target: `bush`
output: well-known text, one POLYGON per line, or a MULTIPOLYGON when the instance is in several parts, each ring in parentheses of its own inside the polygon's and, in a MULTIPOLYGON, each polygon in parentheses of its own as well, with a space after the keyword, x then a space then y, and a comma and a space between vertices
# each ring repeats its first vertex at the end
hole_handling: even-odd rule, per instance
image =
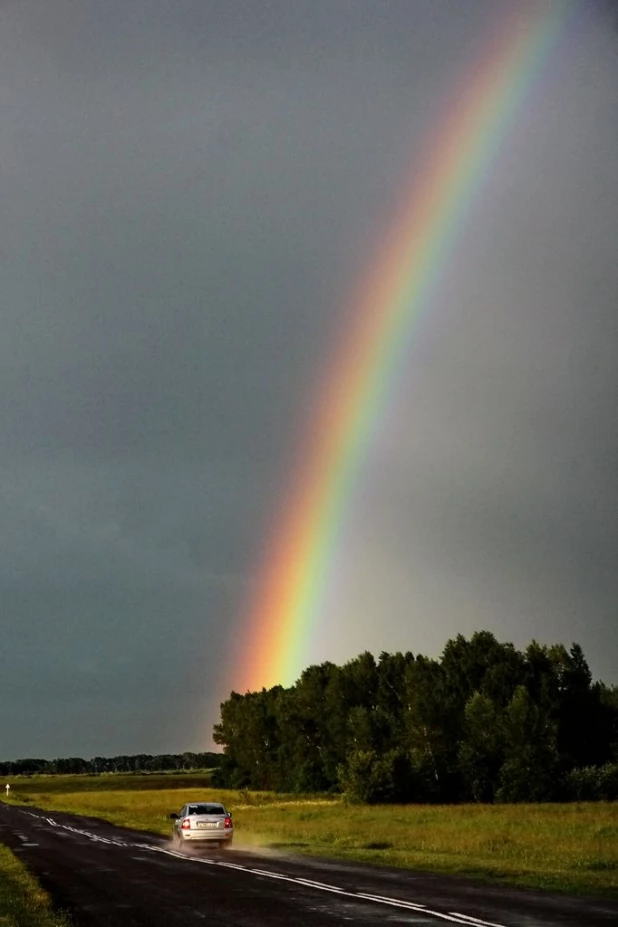
POLYGON ((500 771, 500 785, 496 792, 496 800, 501 803, 542 802, 550 802, 558 799, 558 784, 551 762, 551 754, 548 750, 546 759, 543 763, 542 751, 527 747, 520 756, 511 758, 504 763, 500 771))
POLYGON ((237 764, 228 756, 224 754, 220 765, 212 772, 212 781, 213 787, 218 788, 241 789, 249 786, 250 782, 248 774, 239 768, 237 764))
POLYGON ((618 800, 618 763, 608 763, 599 767, 590 766, 572 769, 565 777, 565 796, 567 800, 580 802, 587 801, 611 801, 618 800))
POLYGON ((339 782, 347 800, 353 803, 375 803, 404 802, 409 800, 412 790, 412 772, 409 761, 400 751, 393 750, 379 757, 376 751, 358 750, 350 755, 346 764, 339 767, 339 782))
POLYGON ((307 760, 301 764, 294 779, 292 791, 298 793, 304 793, 323 792, 328 791, 329 783, 324 774, 323 766, 320 762, 313 760, 307 760))

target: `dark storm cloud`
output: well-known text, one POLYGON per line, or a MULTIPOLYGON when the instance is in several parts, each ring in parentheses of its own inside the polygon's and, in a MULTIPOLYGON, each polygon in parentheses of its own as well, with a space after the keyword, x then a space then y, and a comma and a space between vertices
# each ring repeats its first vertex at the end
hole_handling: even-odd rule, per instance
MULTIPOLYGON (((348 294, 388 225, 415 154, 506 4, 432 2, 151 2, 28 1, 0 6, 2 333, 0 341, 0 533, 3 646, 0 670, 1 756, 179 750, 205 747, 243 627, 242 613, 266 532, 283 499, 287 461, 300 435, 348 294)), ((340 558, 339 593, 326 607, 336 626, 318 658, 347 659, 364 647, 438 652, 450 634, 490 626, 502 639, 580 639, 596 673, 611 676, 616 642, 611 622, 616 555, 615 266, 616 39, 600 16, 587 24, 583 43, 539 90, 484 187, 432 318, 424 325, 367 467, 340 558)))
MULTIPOLYGON (((444 636, 485 626, 523 646, 529 639, 586 641, 593 670, 607 680, 616 679, 615 615, 618 493, 618 432, 617 393, 618 321, 611 297, 618 283, 613 244, 618 228, 618 205, 608 152, 617 149, 615 107, 601 91, 614 80, 615 53, 593 59, 585 55, 571 61, 559 98, 551 87, 522 122, 472 217, 446 283, 411 345, 408 376, 374 448, 369 489, 356 500, 355 522, 341 558, 350 591, 340 590, 340 611, 356 614, 367 627, 380 604, 370 586, 369 562, 380 563, 381 606, 400 629, 400 647, 411 635, 421 642, 419 649, 439 652, 444 636), (355 590, 352 585, 353 562, 361 562, 355 590)), ((367 629, 376 648, 378 634, 367 629)))

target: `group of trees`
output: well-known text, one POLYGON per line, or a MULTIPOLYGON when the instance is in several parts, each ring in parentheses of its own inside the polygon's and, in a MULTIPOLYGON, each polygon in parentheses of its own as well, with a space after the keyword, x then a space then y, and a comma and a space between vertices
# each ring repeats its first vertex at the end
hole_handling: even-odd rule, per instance
POLYGON ((448 642, 439 661, 410 653, 382 653, 378 661, 368 652, 340 667, 329 662, 308 667, 292 688, 276 687, 242 695, 235 692, 221 706, 221 721, 214 728, 214 740, 225 752, 213 779, 218 786, 289 791, 342 791, 355 801, 488 802, 618 799, 618 689, 594 681, 580 646, 530 644, 523 653, 484 630, 468 640, 461 635, 448 642))
POLYGON ((221 754, 211 752, 201 753, 186 752, 181 754, 149 755, 145 754, 104 757, 98 756, 88 760, 78 757, 61 758, 50 760, 35 758, 29 758, 0 762, 0 776, 47 774, 76 774, 127 773, 181 771, 215 768, 221 760, 221 754))

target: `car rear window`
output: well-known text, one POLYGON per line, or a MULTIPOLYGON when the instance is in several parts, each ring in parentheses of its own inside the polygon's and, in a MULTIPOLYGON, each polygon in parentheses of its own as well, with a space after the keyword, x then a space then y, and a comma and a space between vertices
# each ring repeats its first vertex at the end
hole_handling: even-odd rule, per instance
POLYGON ((195 805, 190 805, 188 812, 189 814, 208 815, 221 815, 225 814, 223 806, 218 804, 197 804, 195 805))

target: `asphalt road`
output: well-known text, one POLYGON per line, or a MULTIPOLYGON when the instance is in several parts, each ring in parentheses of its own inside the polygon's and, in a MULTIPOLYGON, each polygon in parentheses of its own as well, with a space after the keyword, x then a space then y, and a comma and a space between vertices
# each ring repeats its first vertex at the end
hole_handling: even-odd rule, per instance
POLYGON ((481 884, 462 879, 316 859, 298 858, 277 853, 258 853, 236 847, 222 850, 192 848, 185 853, 176 851, 165 838, 116 827, 99 820, 30 808, 17 808, 0 802, 0 841, 11 848, 32 869, 60 907, 70 910, 78 927, 167 927, 210 924, 220 927, 340 927, 344 925, 436 927, 441 924, 458 924, 467 927, 606 927, 618 925, 618 902, 586 900, 481 884))

